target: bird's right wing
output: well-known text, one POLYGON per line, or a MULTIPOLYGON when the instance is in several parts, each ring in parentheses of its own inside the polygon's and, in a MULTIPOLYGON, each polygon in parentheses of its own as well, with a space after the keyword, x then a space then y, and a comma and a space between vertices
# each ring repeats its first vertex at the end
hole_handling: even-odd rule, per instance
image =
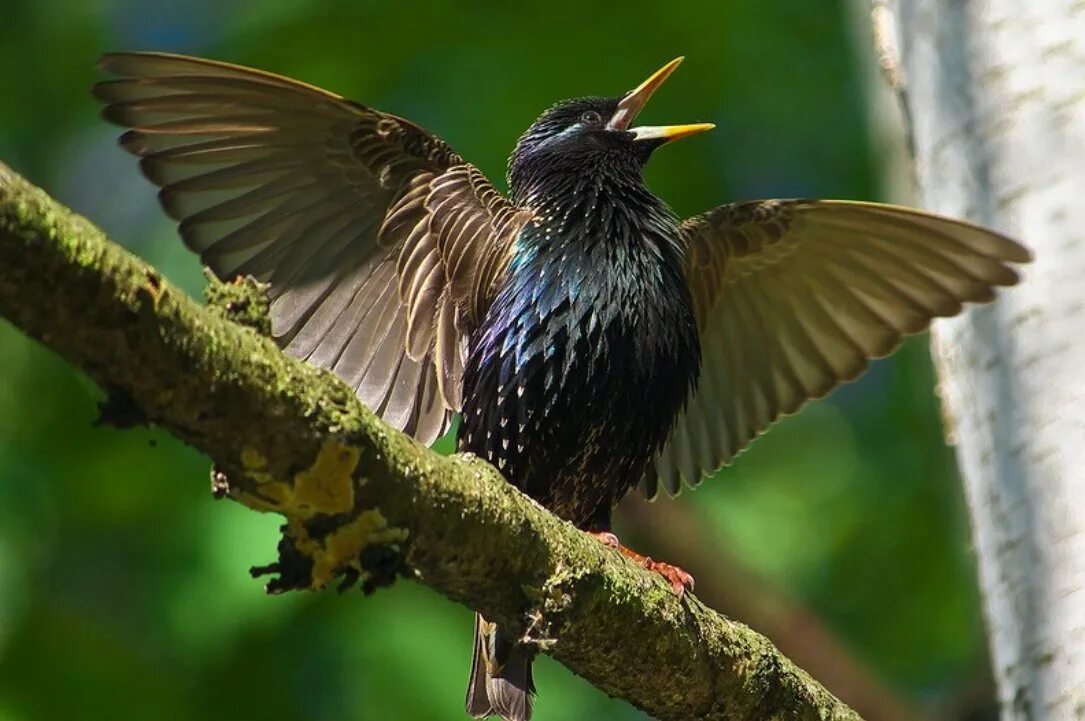
POLYGON ((679 492, 683 477, 690 486, 731 461, 735 455, 781 416, 797 411, 807 400, 824 396, 838 384, 858 377, 871 359, 888 355, 906 335, 924 330, 933 318, 956 315, 965 303, 993 300, 995 287, 1013 285, 1019 278, 1012 265, 1030 260, 1027 249, 998 233, 963 222, 897 206, 849 201, 767 200, 724 205, 681 224, 686 244, 686 272, 702 344, 703 369, 697 388, 644 485, 649 498, 662 486, 673 495, 679 492))
POLYGON ((159 197, 168 214, 179 221, 182 239, 222 279, 248 274, 270 284, 272 333, 286 352, 337 373, 385 421, 427 443, 443 433, 459 406, 464 336, 485 305, 517 230, 530 215, 513 207, 443 141, 407 120, 357 104, 315 87, 265 72, 214 61, 161 53, 118 53, 104 56, 100 67, 118 77, 95 85, 106 118, 130 129, 121 136, 122 147, 139 157, 142 172, 161 189, 159 197))

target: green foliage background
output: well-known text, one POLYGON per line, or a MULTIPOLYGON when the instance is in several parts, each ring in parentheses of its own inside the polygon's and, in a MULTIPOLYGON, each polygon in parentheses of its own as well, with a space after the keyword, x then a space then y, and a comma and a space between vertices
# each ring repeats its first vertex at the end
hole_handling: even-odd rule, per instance
MULTIPOLYGON (((685 216, 730 199, 772 196, 879 197, 880 160, 873 155, 859 45, 868 41, 842 0, 690 0, 679 4, 411 2, 273 0, 258 3, 150 0, 0 0, 0 158, 84 214, 195 294, 202 283, 197 262, 184 251, 131 158, 120 152, 89 95, 97 54, 112 49, 167 49, 231 60, 297 77, 416 120, 499 180, 514 139, 544 107, 565 96, 623 92, 677 53, 688 60, 645 112, 646 123, 713 121, 717 131, 661 151, 648 171, 651 185, 685 216)), ((246 570, 273 557, 278 520, 210 499, 206 460, 159 431, 121 432, 92 426, 100 393, 87 380, 0 320, 0 721, 126 719, 459 719, 469 657, 470 612, 417 585, 404 582, 367 600, 353 593, 267 597, 246 570)), ((782 592, 815 610, 878 675, 915 700, 942 704, 983 671, 983 641, 966 524, 951 452, 943 444, 925 341, 919 339, 854 383, 778 427, 718 478, 680 499, 716 539, 782 592)), ((547 659, 538 663, 539 721, 641 717, 547 659)))

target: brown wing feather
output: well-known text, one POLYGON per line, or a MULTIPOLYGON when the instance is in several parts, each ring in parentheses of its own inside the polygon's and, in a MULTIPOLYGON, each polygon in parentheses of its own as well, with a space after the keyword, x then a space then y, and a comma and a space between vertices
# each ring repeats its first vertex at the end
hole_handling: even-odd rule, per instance
POLYGON ((414 357, 432 355, 437 368, 440 393, 448 407, 457 410, 461 407, 463 360, 468 333, 480 320, 507 265, 516 235, 531 216, 531 212, 514 206, 498 193, 479 170, 463 163, 429 179, 426 193, 405 195, 390 211, 380 236, 409 224, 411 241, 404 246, 398 257, 399 289, 408 317, 408 354, 414 357))
POLYGON ((428 443, 445 431, 459 402, 464 334, 471 316, 449 322, 448 299, 479 292, 475 285, 493 282, 489 252, 504 246, 487 235, 513 211, 493 188, 442 141, 407 120, 360 105, 313 86, 265 72, 209 60, 159 53, 120 53, 103 56, 100 67, 117 77, 95 85, 94 94, 105 103, 104 117, 129 129, 121 138, 122 147, 138 156, 145 176, 160 187, 161 205, 178 222, 183 241, 221 278, 247 273, 270 283, 273 334, 286 351, 338 374, 386 421, 428 443), (473 273, 469 264, 449 275, 445 267, 450 239, 431 229, 458 222, 471 224, 472 237, 455 239, 457 261, 478 261, 485 273, 473 273), (444 199, 460 177, 469 177, 474 197, 453 197, 446 210, 432 210, 431 194, 444 199))
POLYGON ((970 224, 901 207, 869 203, 841 201, 773 200, 725 205, 684 222, 682 230, 687 242, 686 271, 702 339, 703 367, 700 383, 645 483, 645 492, 654 496, 660 484, 672 494, 679 493, 683 479, 692 486, 724 465, 781 416, 797 411, 807 400, 824 396, 836 386, 863 373, 870 359, 889 355, 906 335, 924 330, 934 317, 955 315, 965 302, 985 302, 994 298, 994 287, 1014 285, 1019 278, 1011 264, 1029 262, 1029 251, 1005 236, 970 224))

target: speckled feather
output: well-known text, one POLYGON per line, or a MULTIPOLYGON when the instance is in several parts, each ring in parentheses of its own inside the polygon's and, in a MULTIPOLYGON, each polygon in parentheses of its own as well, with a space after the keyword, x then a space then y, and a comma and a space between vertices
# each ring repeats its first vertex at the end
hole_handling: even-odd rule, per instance
POLYGON ((528 178, 514 171, 514 191, 534 211, 534 218, 517 235, 509 268, 484 320, 472 335, 466 371, 460 446, 494 462, 512 481, 557 514, 583 526, 609 527, 610 508, 640 479, 646 466, 662 445, 696 380, 700 355, 688 288, 684 279, 680 236, 675 215, 644 186, 634 160, 602 154, 575 172, 544 173, 528 178))

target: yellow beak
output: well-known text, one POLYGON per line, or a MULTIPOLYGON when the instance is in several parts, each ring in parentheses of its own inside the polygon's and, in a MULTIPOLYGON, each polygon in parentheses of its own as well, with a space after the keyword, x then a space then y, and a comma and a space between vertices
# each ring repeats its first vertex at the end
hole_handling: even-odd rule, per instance
POLYGON ((716 128, 713 123, 697 123, 666 126, 641 126, 630 129, 636 140, 661 140, 669 142, 701 133, 716 128))
POLYGON ((633 128, 628 127, 643 108, 654 93, 666 80, 684 59, 680 56, 671 61, 655 72, 639 85, 623 97, 607 125, 610 130, 627 130, 635 135, 636 140, 660 140, 668 142, 700 133, 715 128, 713 124, 703 123, 667 126, 648 126, 633 128))

